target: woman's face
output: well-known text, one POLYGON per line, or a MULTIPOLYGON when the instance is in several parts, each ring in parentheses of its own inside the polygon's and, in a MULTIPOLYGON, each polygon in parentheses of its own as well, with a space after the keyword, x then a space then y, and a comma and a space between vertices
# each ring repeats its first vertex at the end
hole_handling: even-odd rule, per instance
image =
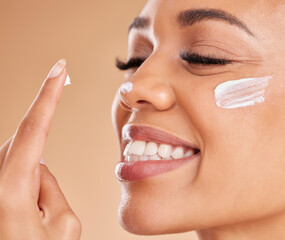
MULTIPOLYGON (((181 232, 235 224, 242 226, 244 222, 277 215, 285 210, 285 193, 283 184, 285 179, 285 70, 283 58, 285 54, 284 34, 285 22, 283 15, 285 9, 282 1, 235 0, 150 0, 129 30, 129 46, 128 59, 143 59, 129 62, 125 82, 132 82, 132 88, 119 91, 113 103, 113 121, 120 140, 122 162, 125 158, 123 153, 128 141, 156 142, 158 147, 163 143, 170 145, 172 151, 180 145, 186 152, 191 146, 200 150, 194 157, 175 160, 158 160, 152 165, 153 160, 141 161, 141 165, 126 170, 122 165, 117 167, 122 189, 122 196, 119 212, 120 222, 125 229, 136 234, 157 234, 181 232), (263 100, 253 105, 231 108, 222 108, 216 104, 215 91, 217 86, 230 80, 265 77, 271 77, 263 92, 263 100), (209 57, 201 60, 197 55, 209 57), (212 60, 208 58, 216 58, 221 60, 212 60)), ((128 164, 135 164, 134 158, 128 164)))

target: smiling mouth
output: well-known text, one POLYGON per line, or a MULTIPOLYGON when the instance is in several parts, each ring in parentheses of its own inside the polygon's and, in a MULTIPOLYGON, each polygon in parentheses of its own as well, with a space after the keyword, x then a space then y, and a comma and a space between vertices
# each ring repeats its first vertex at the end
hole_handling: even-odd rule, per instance
POLYGON ((140 180, 155 176, 168 171, 175 169, 189 161, 197 158, 200 154, 200 149, 194 145, 180 138, 161 130, 147 126, 139 125, 133 125, 127 124, 122 128, 123 156, 123 160, 118 163, 115 171, 117 178, 121 181, 129 181, 140 180))
POLYGON ((186 146, 180 145, 175 146, 170 144, 158 143, 151 141, 129 141, 125 148, 123 155, 125 157, 124 161, 130 162, 135 161, 161 160, 166 160, 181 159, 193 156, 199 152, 199 149, 191 148, 186 146))

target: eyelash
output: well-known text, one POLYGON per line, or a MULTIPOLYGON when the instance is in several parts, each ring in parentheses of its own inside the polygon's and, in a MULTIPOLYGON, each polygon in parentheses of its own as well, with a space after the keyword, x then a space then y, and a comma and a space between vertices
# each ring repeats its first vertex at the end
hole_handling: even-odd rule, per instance
POLYGON ((227 59, 222 59, 210 56, 202 56, 198 54, 187 52, 182 52, 180 55, 181 59, 189 63, 194 64, 211 65, 224 65, 232 63, 234 61, 227 59))
MULTIPOLYGON (((187 52, 183 52, 180 54, 180 58, 190 64, 194 64, 211 65, 225 65, 229 64, 233 62, 232 60, 225 59, 221 59, 209 56, 202 56, 198 54, 187 52)), ((121 70, 128 70, 128 69, 140 67, 140 65, 146 60, 142 58, 131 58, 126 62, 116 59, 116 67, 121 70)))
POLYGON ((130 59, 126 62, 122 61, 118 59, 116 59, 116 67, 121 70, 127 70, 133 68, 139 67, 145 60, 146 59, 140 58, 132 58, 130 59))

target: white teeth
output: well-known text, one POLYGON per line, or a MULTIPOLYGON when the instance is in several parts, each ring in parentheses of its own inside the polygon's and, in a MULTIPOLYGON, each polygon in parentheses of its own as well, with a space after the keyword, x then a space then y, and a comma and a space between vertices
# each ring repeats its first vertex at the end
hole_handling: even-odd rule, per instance
POLYGON ((149 159, 152 160, 161 160, 161 157, 157 154, 149 156, 149 159))
POLYGON ((129 142, 126 146, 124 150, 123 155, 125 156, 129 155, 129 151, 130 147, 132 144, 132 142, 129 142))
POLYGON ((195 154, 194 149, 190 149, 192 150, 187 151, 184 156, 185 157, 189 157, 195 154))
POLYGON ((155 155, 157 152, 158 148, 156 143, 154 142, 150 142, 146 143, 146 144, 144 152, 144 155, 155 155))
POLYGON ((150 159, 149 156, 143 155, 141 156, 139 156, 140 161, 145 161, 150 159))
POLYGON ((131 156, 126 156, 125 159, 125 161, 130 162, 131 160, 131 156))
POLYGON ((172 148, 170 145, 165 144, 161 144, 158 149, 158 154, 163 158, 169 158, 171 156, 172 148))
POLYGON ((176 147, 172 153, 171 156, 175 159, 183 158, 184 154, 184 152, 183 147, 176 147))
POLYGON ((183 146, 173 147, 171 145, 165 144, 160 144, 160 145, 154 142, 137 141, 133 141, 128 143, 125 148, 123 154, 125 157, 125 161, 137 161, 158 160, 169 160, 178 159, 195 155, 195 150, 193 149, 188 150, 184 155, 184 148, 183 146))
POLYGON ((143 155, 146 143, 144 142, 146 141, 134 141, 131 145, 128 152, 132 154, 139 155, 143 155))
POLYGON ((140 156, 138 155, 131 155, 131 161, 139 161, 140 160, 140 156))

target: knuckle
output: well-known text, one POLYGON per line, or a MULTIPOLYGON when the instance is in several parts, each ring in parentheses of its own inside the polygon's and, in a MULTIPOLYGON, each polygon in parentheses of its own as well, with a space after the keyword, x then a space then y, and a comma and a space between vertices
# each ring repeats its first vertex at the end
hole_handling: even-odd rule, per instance
POLYGON ((18 128, 17 134, 23 135, 27 135, 34 134, 36 131, 38 134, 42 134, 45 137, 47 137, 48 133, 48 131, 46 127, 38 120, 34 118, 27 116, 21 121, 21 122, 18 128))

